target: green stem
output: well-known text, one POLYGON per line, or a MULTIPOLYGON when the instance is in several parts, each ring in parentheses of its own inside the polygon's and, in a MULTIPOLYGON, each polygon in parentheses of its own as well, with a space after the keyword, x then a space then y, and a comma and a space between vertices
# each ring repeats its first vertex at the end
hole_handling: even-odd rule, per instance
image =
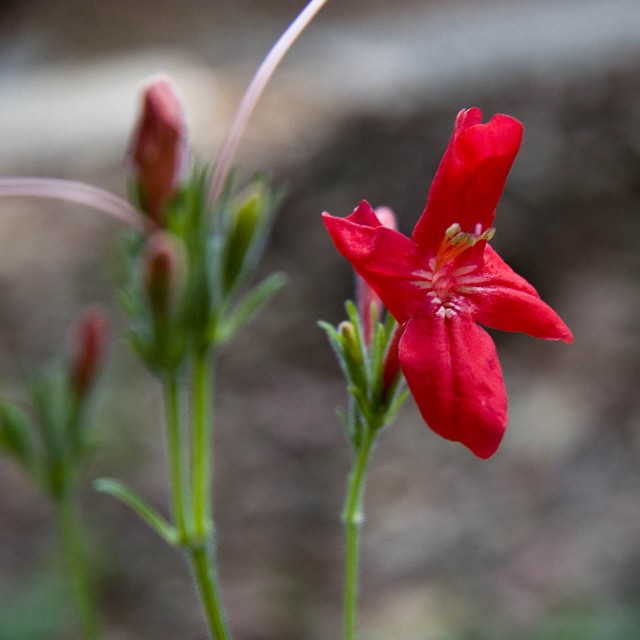
POLYGON ((163 384, 167 426, 167 443, 170 472, 170 484, 172 508, 180 542, 185 540, 187 536, 185 508, 185 491, 183 457, 180 423, 179 392, 179 386, 175 375, 171 375, 163 384))
POLYGON ((84 542, 78 515, 69 497, 65 496, 55 500, 55 508, 62 547, 71 577, 76 604, 85 640, 98 640, 102 637, 89 566, 87 560, 84 542))
POLYGON ((222 606, 217 576, 214 566, 213 554, 206 545, 199 545, 190 548, 189 553, 195 577, 210 631, 214 640, 230 640, 231 636, 228 631, 222 606))
POLYGON ((376 432, 374 429, 368 428, 365 433, 355 458, 354 465, 349 477, 348 489, 342 518, 345 529, 345 594, 344 598, 345 632, 345 640, 355 640, 357 627, 357 610, 360 536, 361 527, 364 521, 363 504, 364 483, 367 466, 376 432))
POLYGON ((208 349, 203 349, 196 353, 194 359, 193 392, 192 475, 193 513, 194 539, 202 543, 206 541, 212 531, 211 507, 210 505, 212 492, 211 481, 212 467, 211 460, 213 453, 212 430, 213 376, 213 362, 208 349))
POLYGON ((214 359, 210 349, 202 349, 194 354, 193 391, 192 468, 193 526, 188 551, 210 631, 214 640, 228 640, 231 636, 227 629, 217 577, 213 547, 213 520, 211 514, 212 490, 212 464, 213 448, 212 425, 213 389, 213 373, 214 359))

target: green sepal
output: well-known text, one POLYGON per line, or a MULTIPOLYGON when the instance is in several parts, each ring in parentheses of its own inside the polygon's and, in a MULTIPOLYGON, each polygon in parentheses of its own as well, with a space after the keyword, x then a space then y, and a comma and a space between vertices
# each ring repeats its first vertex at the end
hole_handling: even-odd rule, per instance
POLYGON ((337 329, 330 324, 320 320, 318 324, 326 333, 340 366, 347 381, 353 386, 358 388, 366 385, 366 374, 363 367, 365 353, 361 351, 359 333, 355 328, 353 334, 355 341, 350 340, 340 328, 341 322, 337 329))
POLYGON ((97 491, 108 494, 124 503, 155 531, 159 536, 172 546, 178 546, 180 543, 180 538, 177 530, 162 516, 157 511, 120 481, 109 478, 99 478, 94 481, 94 487, 97 491))
POLYGON ((375 432, 389 425, 393 420, 408 395, 401 372, 385 388, 385 363, 392 344, 397 324, 389 314, 384 322, 379 321, 377 309, 373 304, 370 309, 372 330, 370 343, 366 345, 362 320, 354 302, 349 300, 345 305, 348 320, 341 323, 336 327, 322 321, 317 324, 325 331, 345 377, 350 401, 350 410, 340 412, 348 436, 356 449, 360 447, 363 440, 364 432, 375 432))
POLYGON ((366 364, 367 366, 368 355, 367 350, 365 347, 364 335, 361 320, 355 303, 351 300, 346 300, 345 307, 349 321, 353 324, 356 341, 356 347, 360 354, 360 359, 365 366, 364 371, 367 371, 366 364))
POLYGON ((225 250, 225 257, 223 267, 223 286, 225 291, 231 291, 242 272, 248 256, 248 252, 259 229, 265 204, 265 192, 259 185, 251 185, 249 195, 237 205, 232 207, 228 215, 232 218, 229 228, 225 250))
POLYGON ((283 197, 283 190, 269 188, 267 177, 259 174, 237 197, 228 195, 221 204, 222 233, 224 237, 224 244, 220 264, 220 289, 225 298, 232 297, 252 275, 263 251, 277 209, 283 197))
POLYGON ((13 403, 5 401, 0 404, 0 449, 4 450, 18 461, 28 472, 35 473, 36 457, 36 450, 33 438, 34 428, 33 422, 23 409, 13 403))
POLYGON ((36 414, 34 423, 38 429, 43 447, 43 467, 40 480, 44 489, 56 500, 68 494, 78 476, 81 462, 87 451, 87 435, 85 427, 85 418, 84 403, 79 402, 76 394, 71 390, 68 372, 63 367, 54 367, 37 378, 31 389, 31 398, 36 414))

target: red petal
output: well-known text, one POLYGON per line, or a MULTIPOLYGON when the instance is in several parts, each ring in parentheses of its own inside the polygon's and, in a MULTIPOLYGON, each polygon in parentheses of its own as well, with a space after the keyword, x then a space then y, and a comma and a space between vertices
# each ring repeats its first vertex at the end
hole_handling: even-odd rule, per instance
POLYGON ((488 458, 495 452, 502 438, 507 422, 507 398, 500 366, 494 344, 489 335, 469 318, 459 314, 448 318, 438 316, 426 308, 407 322, 399 347, 400 365, 423 417, 432 430, 447 439, 461 442, 480 458, 488 458))
POLYGON ((410 276, 422 266, 417 257, 417 247, 410 239, 395 230, 382 226, 367 202, 362 202, 347 219, 335 217, 323 212, 324 223, 338 251, 351 262, 354 269, 372 288, 380 297, 386 307, 400 323, 404 323, 424 299, 424 291, 409 281, 410 276))
POLYGON ((491 246, 487 245, 485 253, 485 260, 482 275, 486 277, 486 282, 478 285, 478 289, 465 295, 476 307, 474 319, 485 326, 505 331, 520 331, 538 338, 562 340, 570 344, 574 339, 570 330, 553 309, 543 302, 534 288, 523 278, 517 274, 508 266, 491 246))
POLYGON ((412 238, 424 251, 433 252, 437 250, 447 229, 454 223, 460 224, 463 231, 472 231, 478 222, 484 230, 492 225, 497 204, 503 190, 506 179, 520 146, 522 135, 522 124, 515 119, 505 115, 496 115, 486 124, 480 124, 481 113, 477 108, 459 112, 452 137, 437 172, 430 190, 426 207, 414 230, 412 238))

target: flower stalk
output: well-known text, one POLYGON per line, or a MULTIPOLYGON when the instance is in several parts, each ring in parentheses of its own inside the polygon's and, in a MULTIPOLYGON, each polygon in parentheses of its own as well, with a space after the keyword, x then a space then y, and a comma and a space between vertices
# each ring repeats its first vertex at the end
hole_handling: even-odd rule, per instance
POLYGON ((176 375, 170 375, 163 384, 165 400, 167 447, 169 459, 172 510, 179 542, 185 545, 188 541, 187 512, 189 498, 186 492, 184 461, 184 450, 182 442, 182 433, 180 415, 179 395, 180 391, 176 375))
POLYGON ((193 499, 193 529, 195 541, 206 541, 213 532, 211 513, 213 441, 212 435, 213 429, 212 418, 213 396, 213 360, 207 349, 195 353, 193 365, 193 395, 192 406, 193 410, 192 447, 193 461, 191 483, 193 499))
POLYGON ((361 530, 364 523, 364 511, 363 502, 366 472, 376 433, 372 425, 366 425, 364 437, 354 459, 354 465, 349 477, 348 486, 342 518, 345 534, 345 564, 344 587, 344 640, 355 640, 357 631, 357 608, 359 585, 359 566, 361 530))
POLYGON ((225 615, 221 603, 222 602, 216 568, 215 557, 212 540, 207 543, 198 545, 189 548, 189 554, 199 592, 211 634, 215 640, 230 640, 231 636, 228 630, 225 615))
POLYGON ((227 626, 216 569, 215 556, 215 543, 210 511, 212 499, 210 479, 211 435, 210 410, 210 375, 212 363, 206 352, 195 358, 193 382, 191 392, 193 397, 192 416, 193 440, 190 451, 192 485, 187 484, 184 464, 185 454, 183 439, 185 435, 180 414, 180 386, 176 376, 168 376, 163 382, 165 400, 167 443, 170 471, 170 486, 176 536, 172 544, 183 549, 191 567, 211 637, 215 640, 229 640, 231 636, 227 626))
POLYGON ((335 327, 323 322, 319 324, 325 331, 346 379, 350 405, 348 411, 341 412, 346 433, 353 446, 353 464, 349 477, 342 517, 345 540, 344 595, 344 640, 355 640, 357 635, 357 616, 360 544, 361 531, 364 520, 364 491, 368 464, 378 434, 392 422, 407 396, 399 368, 395 366, 397 343, 397 325, 390 315, 381 323, 379 316, 383 309, 375 303, 370 304, 373 298, 372 292, 366 292, 366 283, 356 282, 356 288, 359 294, 359 307, 349 300, 346 305, 348 319, 335 327))
POLYGON ((98 640, 102 637, 101 626, 96 602, 94 586, 91 578, 92 574, 87 557, 85 542, 85 536, 82 530, 77 510, 69 496, 65 495, 54 500, 55 513, 63 552, 72 583, 73 593, 80 624, 85 640, 98 640))

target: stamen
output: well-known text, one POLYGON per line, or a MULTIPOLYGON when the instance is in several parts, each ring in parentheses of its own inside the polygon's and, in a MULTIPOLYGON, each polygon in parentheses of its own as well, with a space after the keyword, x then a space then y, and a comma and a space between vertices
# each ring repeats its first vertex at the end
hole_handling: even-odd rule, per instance
POLYGON ((461 232, 461 226, 457 223, 453 223, 445 232, 445 237, 449 238, 453 238, 461 232))
POLYGON ((436 256, 434 270, 436 271, 471 247, 475 246, 478 242, 490 240, 495 234, 495 229, 492 227, 483 231, 481 223, 474 225, 473 231, 463 232, 459 223, 453 223, 445 232, 445 236, 436 256))

